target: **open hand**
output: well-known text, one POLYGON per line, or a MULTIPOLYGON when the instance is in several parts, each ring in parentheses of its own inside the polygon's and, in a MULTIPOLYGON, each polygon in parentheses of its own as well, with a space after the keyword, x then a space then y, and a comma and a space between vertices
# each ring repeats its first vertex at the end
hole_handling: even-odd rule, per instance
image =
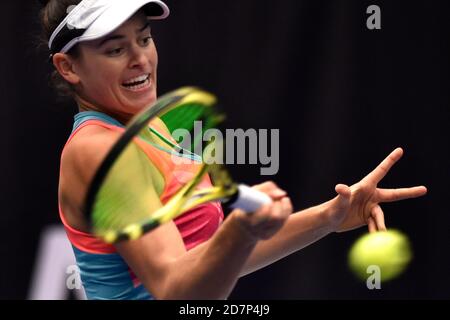
POLYGON ((400 159, 403 154, 402 148, 397 148, 386 158, 370 173, 360 181, 350 187, 344 184, 339 184, 334 188, 339 195, 331 201, 330 219, 333 225, 335 231, 340 232, 357 228, 364 225, 368 225, 369 231, 386 230, 384 214, 379 204, 385 202, 392 202, 405 199, 419 197, 425 195, 427 191, 426 187, 420 186, 406 188, 386 189, 378 188, 377 185, 384 177, 395 163, 400 159))

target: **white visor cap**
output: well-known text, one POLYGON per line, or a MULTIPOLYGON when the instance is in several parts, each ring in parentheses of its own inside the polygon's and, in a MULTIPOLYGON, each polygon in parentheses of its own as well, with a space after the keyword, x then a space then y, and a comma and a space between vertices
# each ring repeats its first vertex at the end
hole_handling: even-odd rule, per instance
POLYGON ((157 0, 84 0, 72 8, 68 8, 68 15, 54 31, 49 40, 49 48, 52 53, 60 52, 65 53, 69 51, 73 46, 80 42, 98 39, 114 31, 115 30, 138 11, 143 8, 148 18, 153 20, 166 18, 170 12, 168 7, 164 2, 157 0))

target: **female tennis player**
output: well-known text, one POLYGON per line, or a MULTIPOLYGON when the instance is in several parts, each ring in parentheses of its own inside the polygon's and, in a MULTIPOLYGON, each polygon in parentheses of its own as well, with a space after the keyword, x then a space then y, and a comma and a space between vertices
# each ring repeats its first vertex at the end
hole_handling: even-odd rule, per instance
MULTIPOLYGON (((149 23, 154 19, 165 19, 169 14, 169 9, 162 1, 154 0, 47 0, 41 13, 42 23, 55 70, 52 77, 57 88, 75 99, 80 111, 75 117, 73 130, 62 153, 59 192, 60 216, 72 245, 80 270, 84 288, 89 299, 226 299, 240 277, 270 264, 314 242, 330 233, 344 231, 367 225, 370 231, 385 230, 384 215, 379 203, 417 197, 426 194, 426 187, 391 189, 381 189, 376 186, 403 153, 401 148, 396 149, 377 167, 359 182, 351 186, 338 184, 335 189, 338 195, 329 201, 299 212, 292 213, 292 206, 287 194, 271 181, 252 187, 271 196, 272 202, 249 214, 234 209, 224 222, 222 207, 215 202, 201 205, 164 224, 136 240, 107 244, 89 232, 89 226, 83 215, 85 195, 96 171, 105 156, 120 136, 124 126, 134 115, 157 100, 157 72, 158 58, 149 23)), ((155 164, 152 182, 154 187, 149 197, 156 208, 162 207, 177 186, 177 179, 172 179, 173 171, 166 166, 155 164)), ((132 181, 124 181, 123 192, 127 192, 132 181)), ((154 147, 152 157, 166 151, 154 147)))

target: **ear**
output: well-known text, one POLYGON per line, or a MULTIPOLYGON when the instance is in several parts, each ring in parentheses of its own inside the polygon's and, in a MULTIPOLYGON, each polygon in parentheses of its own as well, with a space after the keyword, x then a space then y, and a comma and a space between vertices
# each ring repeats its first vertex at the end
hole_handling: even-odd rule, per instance
POLYGON ((52 60, 55 67, 61 76, 67 81, 73 85, 77 84, 80 82, 80 78, 78 74, 75 72, 74 63, 73 59, 69 56, 67 54, 61 53, 55 53, 53 56, 52 60))

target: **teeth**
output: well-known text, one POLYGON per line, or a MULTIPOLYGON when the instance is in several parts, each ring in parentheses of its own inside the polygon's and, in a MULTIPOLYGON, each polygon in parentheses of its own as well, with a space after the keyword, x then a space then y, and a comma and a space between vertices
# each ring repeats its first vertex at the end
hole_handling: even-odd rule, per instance
POLYGON ((146 75, 142 75, 131 79, 123 83, 124 85, 136 83, 134 82, 140 82, 146 80, 149 76, 149 74, 144 74, 146 75))
POLYGON ((131 85, 125 86, 123 87, 125 88, 132 91, 138 90, 145 87, 149 85, 149 81, 150 82, 148 78, 144 81, 145 82, 139 84, 130 86, 131 85))

